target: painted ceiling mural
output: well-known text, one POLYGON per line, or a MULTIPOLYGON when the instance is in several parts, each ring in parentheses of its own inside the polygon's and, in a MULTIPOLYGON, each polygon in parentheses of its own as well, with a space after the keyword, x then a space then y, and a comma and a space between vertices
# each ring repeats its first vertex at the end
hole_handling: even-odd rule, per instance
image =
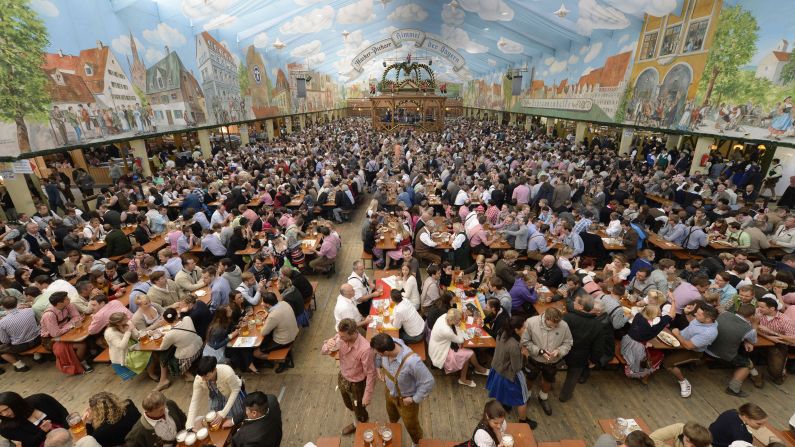
POLYGON ((189 127, 340 107, 348 98, 367 97, 388 63, 411 57, 432 61, 437 81, 445 85, 448 96, 463 95, 465 105, 579 119, 794 141, 790 95, 795 89, 795 65, 789 54, 795 31, 782 10, 795 6, 775 0, 272 0, 7 0, 6 13, 17 20, 0 22, 0 40, 11 42, 14 50, 0 55, 0 156, 15 156, 22 152, 93 143, 189 127), (308 79, 306 98, 298 98, 298 79, 308 79))

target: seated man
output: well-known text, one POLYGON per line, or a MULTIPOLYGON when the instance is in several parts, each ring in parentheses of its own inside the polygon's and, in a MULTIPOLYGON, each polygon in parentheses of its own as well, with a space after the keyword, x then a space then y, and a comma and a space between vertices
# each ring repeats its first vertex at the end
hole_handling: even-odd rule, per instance
POLYGON ((162 271, 155 271, 150 276, 151 288, 148 290, 147 295, 152 303, 157 304, 164 308, 171 306, 184 298, 185 294, 176 284, 176 283, 168 278, 166 273, 162 271))
POLYGON ((787 361, 789 346, 795 345, 795 322, 778 310, 778 303, 775 299, 768 297, 763 297, 758 300, 756 313, 759 318, 758 332, 766 337, 775 343, 775 345, 766 349, 766 355, 769 373, 773 382, 779 385, 783 384, 784 378, 784 369, 787 361))
MULTIPOLYGON (((89 335, 95 335, 101 333, 108 325, 111 314, 118 312, 125 314, 128 319, 132 319, 133 314, 118 300, 108 302, 108 297, 101 293, 93 295, 89 302, 92 311, 91 320, 88 329, 89 335)), ((97 339, 100 340, 104 341, 104 339, 97 339)))
POLYGON ((751 318, 755 312, 754 306, 749 304, 741 304, 738 308, 736 313, 724 312, 717 318, 718 334, 716 338, 707 348, 705 352, 711 356, 719 359, 736 368, 733 376, 725 393, 739 397, 746 397, 749 395, 742 390, 742 382, 750 375, 755 386, 759 388, 763 387, 763 379, 754 366, 748 354, 753 350, 753 344, 757 342, 756 322, 752 322, 751 318))
POLYGON ((4 296, 0 302, 6 313, 0 321, 0 356, 7 362, 14 365, 15 372, 25 372, 30 369, 16 354, 20 353, 37 346, 41 343, 40 328, 36 320, 35 313, 32 308, 17 308, 17 299, 12 296, 4 296))
POLYGON ((176 434, 185 427, 187 417, 176 403, 167 399, 160 391, 155 391, 148 394, 141 404, 143 411, 141 417, 135 424, 125 438, 127 447, 150 447, 151 445, 172 446, 176 445, 176 434))
POLYGON ((425 339, 425 323, 421 316, 410 301, 403 298, 401 290, 392 289, 390 293, 391 301, 395 303, 391 324, 399 331, 399 337, 408 344, 417 343, 425 339))
POLYGON ((174 275, 174 281, 180 289, 186 292, 192 292, 207 286, 202 279, 202 269, 197 266, 196 259, 193 255, 182 254, 181 269, 174 275))
MULTIPOLYGON (((687 305, 683 310, 686 315, 693 315, 693 320, 680 332, 676 327, 670 331, 681 344, 682 349, 672 351, 664 357, 663 366, 673 374, 680 384, 680 395, 684 398, 691 396, 692 387, 681 371, 679 366, 689 363, 699 361, 703 358, 703 353, 709 345, 711 345, 718 335, 718 325, 716 321, 718 317, 718 312, 715 308, 700 302, 687 305)), ((677 305, 673 301, 672 306, 677 305)))
POLYGON ((93 368, 85 360, 87 351, 85 342, 71 343, 52 342, 54 338, 62 336, 77 327, 81 325, 83 317, 75 307, 71 304, 66 292, 58 291, 49 296, 50 307, 45 310, 41 317, 41 335, 43 342, 48 339, 53 351, 60 362, 60 369, 67 374, 78 374, 82 372, 92 372, 93 368), (71 356, 64 350, 56 348, 58 344, 65 345, 66 349, 73 349, 74 353, 81 364, 82 368, 77 367, 72 361, 71 356), (58 354, 62 352, 67 354, 58 354))
MULTIPOLYGON (((274 293, 267 292, 262 295, 262 300, 269 313, 262 331, 264 339, 259 349, 254 351, 254 356, 259 359, 267 360, 269 352, 277 350, 291 345, 297 336, 299 331, 295 314, 290 305, 284 301, 280 301, 274 293)), ((288 356, 288 361, 280 364, 276 371, 278 373, 284 372, 292 361, 288 356)))
POLYGON ((435 221, 429 220, 417 233, 414 243, 415 248, 414 255, 419 260, 426 259, 429 263, 437 265, 441 263, 441 257, 437 249, 435 249, 437 243, 432 240, 431 234, 435 229, 435 221))
POLYGON ((247 395, 245 401, 245 408, 246 418, 233 436, 231 441, 232 447, 280 447, 282 438, 282 423, 280 406, 276 396, 258 391, 247 395))
POLYGON ((312 270, 316 272, 326 273, 332 271, 334 267, 338 251, 341 245, 340 241, 335 234, 332 234, 329 228, 324 226, 320 226, 317 231, 324 236, 320 248, 315 251, 316 257, 308 263, 312 270))

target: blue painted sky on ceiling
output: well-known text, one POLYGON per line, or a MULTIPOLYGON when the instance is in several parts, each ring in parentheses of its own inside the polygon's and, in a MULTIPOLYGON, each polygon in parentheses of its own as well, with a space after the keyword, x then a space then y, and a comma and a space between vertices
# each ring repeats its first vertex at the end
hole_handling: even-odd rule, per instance
MULTIPOLYGON (((242 57, 247 47, 253 45, 270 60, 305 63, 315 69, 352 82, 351 59, 368 44, 388 37, 392 29, 417 28, 457 49, 466 59, 466 70, 456 73, 442 61, 435 67, 442 77, 450 80, 480 76, 543 61, 549 76, 576 77, 592 68, 601 66, 609 55, 634 49, 644 14, 662 15, 681 10, 683 0, 562 0, 476 0, 440 1, 372 0, 30 0, 49 27, 52 52, 62 49, 64 53, 75 54, 81 49, 93 47, 98 39, 104 39, 122 60, 130 53, 128 31, 132 32, 138 49, 148 66, 165 56, 165 47, 178 52, 186 66, 195 71, 195 35, 207 30, 237 57, 242 57), (570 11, 564 18, 554 15, 563 6, 570 11), (273 47, 277 39, 285 44, 283 50, 273 47)), ((380 74, 381 60, 377 58, 356 81, 380 74)), ((403 57, 409 49, 402 49, 386 57, 403 57)))

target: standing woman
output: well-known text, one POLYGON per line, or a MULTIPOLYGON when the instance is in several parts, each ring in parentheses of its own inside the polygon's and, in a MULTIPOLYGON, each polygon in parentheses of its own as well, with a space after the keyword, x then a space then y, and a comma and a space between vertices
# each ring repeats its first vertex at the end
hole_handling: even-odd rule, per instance
POLYGON ((38 447, 42 446, 48 432, 57 427, 68 428, 66 420, 68 412, 57 400, 47 394, 35 394, 23 399, 20 395, 14 392, 2 392, 0 396, 0 436, 12 441, 19 442, 22 447, 38 447))
POLYGON ((520 342, 522 333, 524 329, 525 317, 520 315, 513 315, 510 319, 508 324, 503 327, 502 333, 498 335, 495 351, 486 385, 490 398, 494 398, 506 407, 517 407, 519 422, 527 422, 533 430, 537 426, 536 422, 527 418, 526 411, 526 403, 529 397, 525 376, 522 370, 523 360, 520 342))
POLYGON ((218 365, 215 357, 204 357, 199 360, 186 422, 186 429, 191 430, 197 417, 205 414, 209 411, 217 411, 217 418, 209 424, 213 426, 221 424, 225 429, 241 423, 246 416, 245 405, 244 405, 246 394, 241 380, 230 366, 222 364, 218 365))

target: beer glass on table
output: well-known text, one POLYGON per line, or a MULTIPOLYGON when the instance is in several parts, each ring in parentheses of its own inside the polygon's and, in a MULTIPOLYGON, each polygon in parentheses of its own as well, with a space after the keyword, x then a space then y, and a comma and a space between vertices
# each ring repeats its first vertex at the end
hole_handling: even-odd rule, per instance
POLYGON ((85 435, 86 431, 85 423, 79 413, 75 412, 67 415, 67 425, 69 426, 69 430, 72 434, 75 439, 79 439, 85 435))

